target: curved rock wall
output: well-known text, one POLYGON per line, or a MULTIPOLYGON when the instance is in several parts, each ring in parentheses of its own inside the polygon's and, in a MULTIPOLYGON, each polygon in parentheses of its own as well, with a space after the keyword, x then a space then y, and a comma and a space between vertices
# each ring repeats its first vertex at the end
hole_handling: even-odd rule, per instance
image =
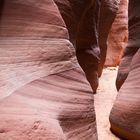
POLYGON ((10 0, 4 0, 3 7, 1 12, 0 33, 0 54, 1 52, 0 61, 0 70, 1 68, 0 77, 0 94, 6 95, 12 93, 16 89, 22 86, 27 83, 43 76, 46 76, 58 72, 66 70, 73 68, 73 56, 72 45, 69 41, 69 36, 64 22, 55 3, 51 0, 40 1, 36 0, 31 1, 27 0, 26 1, 10 0))
POLYGON ((94 109, 94 102, 92 92, 88 84, 85 80, 82 71, 78 66, 74 54, 74 45, 76 49, 76 54, 79 62, 86 74, 87 78, 90 83, 93 90, 95 93, 98 86, 98 78, 101 74, 105 59, 107 46, 106 41, 112 24, 119 6, 119 0, 107 1, 109 0, 82 0, 76 1, 71 0, 67 1, 51 0, 3 0, 0 11, 0 66, 1 70, 0 81, 0 91, 1 97, 14 93, 7 97, 0 102, 1 109, 0 110, 0 120, 2 125, 0 125, 0 139, 25 140, 29 138, 33 140, 37 138, 37 140, 46 138, 49 139, 79 139, 88 140, 97 139, 96 126, 96 121, 94 109), (104 19, 107 19, 104 25, 104 19))
POLYGON ((96 126, 96 121, 94 109, 94 100, 91 88, 87 82, 84 74, 78 65, 74 55, 74 46, 70 43, 68 31, 56 5, 53 0, 4 0, 3 6, 1 7, 0 32, 0 93, 1 100, 0 101, 0 140, 64 140, 68 139, 95 140, 97 139, 96 126))
POLYGON ((119 8, 119 6, 120 0, 102 0, 101 3, 100 13, 99 26, 99 39, 100 55, 100 60, 101 58, 98 71, 99 75, 100 76, 101 76, 103 68, 105 63, 107 52, 108 44, 107 46, 107 41, 110 30, 117 13, 117 12, 119 8))
MULTIPOLYGON (((119 0, 109 1, 104 0, 100 1, 91 1, 93 0, 85 1, 77 1, 67 0, 63 1, 55 0, 55 3, 50 0, 43 1, 39 2, 33 1, 22 2, 14 1, 4 0, 1 9, 1 24, 0 22, 1 29, 0 33, 1 47, 2 56, 1 63, 2 70, 1 75, 1 89, 7 94, 11 93, 15 89, 37 78, 54 73, 59 70, 72 68, 74 63, 73 64, 74 51, 70 51, 74 48, 72 46, 76 46, 76 52, 78 60, 81 66, 85 72, 88 80, 90 83, 94 91, 96 91, 98 84, 98 76, 100 76, 104 65, 106 55, 107 45, 106 43, 109 31, 116 15, 119 5, 119 0), (6 50, 2 49, 4 45, 9 49, 6 50), (99 28, 99 45, 98 42, 98 26, 99 28), (99 8, 101 5, 100 12, 100 20, 99 17, 99 8), (58 47, 59 49, 59 53, 55 53, 58 47), (69 41, 69 36, 72 43, 74 44, 72 45, 69 41), (27 13, 23 13, 26 9, 27 13), (99 64, 99 70, 97 69, 99 64), (20 8, 15 8, 17 6, 20 8), (36 9, 33 13, 32 11, 36 9), (59 12, 60 9, 61 15, 59 12), (49 15, 46 17, 45 15, 49 15), (53 48, 50 46, 54 46, 53 48)), ((127 21, 122 21, 122 17, 126 4, 125 0, 121 4, 119 14, 113 27, 116 28, 116 21, 118 24, 118 20, 124 23, 127 21)), ((123 45, 122 40, 126 39, 123 34, 122 36, 118 38, 119 42, 116 46, 123 45)), ((127 26, 120 24, 122 25, 118 25, 118 29, 111 29, 114 30, 119 30, 127 26)), ((107 59, 110 55, 115 56, 121 53, 119 52, 107 55, 107 59)), ((114 32, 109 38, 114 40, 114 32)), ((114 42, 109 44, 109 49, 113 46, 114 42)), ((111 61, 109 59, 109 64, 111 61)))
POLYGON ((107 54, 106 59, 105 66, 117 66, 120 62, 121 56, 122 58, 122 53, 127 44, 128 40, 128 1, 126 0, 121 0, 119 5, 119 9, 117 13, 117 15, 114 21, 109 34, 107 43, 108 47, 107 50, 107 54))
POLYGON ((45 140, 80 140, 78 139, 87 140, 97 140, 96 126, 96 122, 94 108, 94 100, 93 96, 92 91, 89 86, 82 71, 78 69, 74 69, 48 76, 43 77, 36 80, 20 88, 11 95, 0 102, 0 140, 45 140))
POLYGON ((128 44, 123 54, 123 56, 119 67, 116 84, 117 88, 119 92, 110 115, 111 128, 114 133, 123 138, 130 140, 139 140, 140 136, 140 101, 140 72, 140 33, 139 35, 140 30, 139 25, 140 27, 140 14, 139 16, 140 10, 140 4, 138 0, 129 0, 129 37, 128 44))
POLYGON ((95 93, 98 86, 98 76, 101 76, 102 71, 104 64, 106 56, 107 45, 106 43, 109 32, 112 24, 116 15, 117 9, 118 11, 119 3, 120 1, 116 0, 112 1, 101 0, 103 1, 97 0, 81 0, 83 1, 76 0, 78 1, 69 0, 63 1, 55 0, 56 3, 63 17, 69 31, 70 37, 71 42, 72 42, 76 49, 76 53, 78 61, 81 66, 85 72, 87 78, 90 83, 93 90, 95 93), (99 42, 98 40, 99 37, 99 42), (101 53, 100 51, 101 48, 101 53), (99 66, 99 71, 98 69, 99 66))

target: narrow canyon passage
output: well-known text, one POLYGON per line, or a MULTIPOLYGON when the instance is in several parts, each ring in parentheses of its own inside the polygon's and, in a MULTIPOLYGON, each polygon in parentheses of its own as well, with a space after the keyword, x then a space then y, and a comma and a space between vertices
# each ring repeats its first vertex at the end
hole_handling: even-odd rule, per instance
POLYGON ((128 140, 140 140, 140 62, 140 50, 139 46, 140 40, 140 2, 137 0, 126 0, 37 0, 3 0, 0 3, 0 140, 98 140, 120 140, 118 137, 128 140))
POLYGON ((120 139, 113 135, 110 130, 109 115, 114 102, 117 95, 117 91, 115 86, 115 82, 117 73, 117 68, 113 67, 109 67, 104 69, 102 77, 100 79, 100 85, 98 89, 97 93, 94 97, 95 101, 95 104, 96 118, 97 124, 98 136, 98 140, 120 140, 120 139))

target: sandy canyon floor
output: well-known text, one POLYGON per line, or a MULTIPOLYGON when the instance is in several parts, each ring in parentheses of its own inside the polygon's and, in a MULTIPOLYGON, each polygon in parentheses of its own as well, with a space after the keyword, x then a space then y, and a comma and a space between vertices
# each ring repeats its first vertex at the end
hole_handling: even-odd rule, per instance
POLYGON ((110 132, 109 127, 110 129, 109 118, 109 114, 113 105, 115 99, 117 95, 117 92, 115 86, 115 81, 117 73, 117 68, 111 67, 109 68, 104 69, 102 77, 100 79, 100 85, 98 89, 98 93, 95 96, 95 103, 96 117, 97 121, 98 139, 101 140, 121 140, 115 136, 110 132))

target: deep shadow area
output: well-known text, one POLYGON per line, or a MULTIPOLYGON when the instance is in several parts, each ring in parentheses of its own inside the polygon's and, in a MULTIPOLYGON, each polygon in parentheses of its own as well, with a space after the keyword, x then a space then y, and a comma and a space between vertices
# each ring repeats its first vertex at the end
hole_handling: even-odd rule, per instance
POLYGON ((1 22, 3 8, 4 8, 4 2, 5 4, 4 0, 1 0, 0 3, 0 20, 1 22))

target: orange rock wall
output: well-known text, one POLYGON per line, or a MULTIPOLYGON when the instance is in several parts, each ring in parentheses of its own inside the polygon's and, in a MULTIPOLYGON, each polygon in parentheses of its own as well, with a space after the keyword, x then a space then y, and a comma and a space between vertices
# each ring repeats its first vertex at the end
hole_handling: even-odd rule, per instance
POLYGON ((122 53, 127 44, 128 38, 128 1, 126 0, 121 0, 118 12, 117 11, 117 15, 114 22, 113 23, 112 27, 109 34, 108 39, 107 46, 108 44, 107 54, 106 59, 105 66, 117 66, 120 62, 120 58, 121 60, 122 53))

